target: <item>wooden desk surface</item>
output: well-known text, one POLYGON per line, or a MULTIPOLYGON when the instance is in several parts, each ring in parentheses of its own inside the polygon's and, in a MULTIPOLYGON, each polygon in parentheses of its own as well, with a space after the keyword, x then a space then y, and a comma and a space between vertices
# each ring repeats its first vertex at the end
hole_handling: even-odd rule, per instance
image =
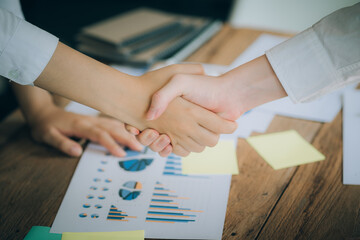
MULTIPOLYGON (((240 174, 233 176, 224 229, 223 239, 328 239, 360 239, 360 186, 343 186, 342 181, 342 117, 340 113, 333 122, 326 124, 277 116, 273 120, 267 132, 273 132, 294 129, 326 155, 326 161, 280 170, 273 170, 243 139, 239 139, 237 150, 240 174)), ((51 226, 65 193, 79 159, 67 157, 52 148, 34 143, 18 115, 15 115, 0 125, 0 239, 22 239, 33 225, 51 226)), ((243 29, 236 30, 226 26, 221 32, 192 56, 188 60, 225 65, 229 64, 263 32, 243 29)))

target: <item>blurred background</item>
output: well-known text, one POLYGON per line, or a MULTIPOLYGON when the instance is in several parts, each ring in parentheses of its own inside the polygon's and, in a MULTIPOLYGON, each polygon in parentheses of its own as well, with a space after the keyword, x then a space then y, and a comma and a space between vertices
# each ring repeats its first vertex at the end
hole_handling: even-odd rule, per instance
MULTIPOLYGON (((196 16, 207 17, 224 21, 228 21, 232 26, 242 28, 251 28, 274 31, 276 32, 297 33, 309 27, 323 17, 334 11, 343 7, 352 5, 360 0, 304 0, 300 1, 296 0, 183 0, 179 1, 169 0, 137 0, 125 1, 105 0, 99 1, 77 0, 47 1, 45 0, 21 0, 23 10, 26 20, 37 26, 53 34, 66 44, 72 47, 76 47, 75 35, 85 26, 92 24, 110 17, 140 7, 149 7, 169 12, 196 16)), ((7 81, 0 81, 0 121, 10 112, 17 107, 14 97, 7 81)))

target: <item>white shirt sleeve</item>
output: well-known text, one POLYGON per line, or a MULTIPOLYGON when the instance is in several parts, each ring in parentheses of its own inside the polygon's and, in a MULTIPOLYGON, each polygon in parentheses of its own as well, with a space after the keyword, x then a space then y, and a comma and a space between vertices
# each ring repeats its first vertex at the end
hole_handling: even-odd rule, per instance
POLYGON ((8 11, 0 7, 0 75, 22 85, 32 85, 46 66, 51 58, 58 44, 58 38, 35 26, 27 22, 23 19, 8 11))
POLYGON ((329 15, 321 20, 310 28, 281 44, 267 51, 266 55, 276 74, 288 95, 295 102, 302 102, 311 100, 343 86, 355 82, 360 81, 360 2, 350 7, 341 9, 329 15))

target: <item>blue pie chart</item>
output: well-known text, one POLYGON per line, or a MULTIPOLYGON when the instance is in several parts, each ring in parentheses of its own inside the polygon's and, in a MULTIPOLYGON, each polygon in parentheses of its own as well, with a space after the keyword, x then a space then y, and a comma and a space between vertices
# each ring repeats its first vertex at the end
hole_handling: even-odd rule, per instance
POLYGON ((119 196, 124 200, 128 201, 136 199, 140 194, 141 193, 142 185, 140 182, 133 181, 129 181, 125 183, 124 183, 122 188, 119 191, 119 196))

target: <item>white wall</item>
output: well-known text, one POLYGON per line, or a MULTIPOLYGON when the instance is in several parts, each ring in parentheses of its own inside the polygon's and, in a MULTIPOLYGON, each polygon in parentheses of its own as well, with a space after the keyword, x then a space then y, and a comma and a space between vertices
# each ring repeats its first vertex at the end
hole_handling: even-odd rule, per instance
POLYGON ((229 20, 232 26, 237 27, 243 27, 289 33, 297 33, 309 27, 318 21, 323 17, 338 9, 355 4, 360 0, 234 0, 234 4, 230 16, 229 20))

